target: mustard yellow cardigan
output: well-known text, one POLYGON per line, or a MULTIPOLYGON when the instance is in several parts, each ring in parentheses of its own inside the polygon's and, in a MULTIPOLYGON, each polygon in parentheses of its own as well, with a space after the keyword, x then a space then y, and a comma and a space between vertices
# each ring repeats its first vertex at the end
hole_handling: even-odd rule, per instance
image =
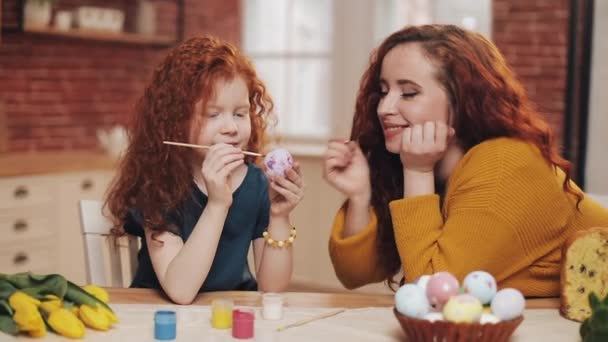
MULTIPOLYGON (((499 138, 484 142, 470 149, 456 167, 448 181, 443 207, 441 209, 439 196, 434 194, 395 200, 389 203, 396 243, 406 280, 412 280, 422 275, 443 271, 452 272, 460 281, 471 271, 484 270, 494 275, 500 287, 516 287, 527 296, 555 296, 559 294, 559 276, 562 244, 569 235, 576 231, 594 226, 608 226, 608 210, 586 197, 580 204, 580 212, 576 208, 576 199, 562 190, 563 172, 552 167, 544 160, 534 145, 508 138, 499 138)), ((379 267, 376 248, 377 220, 373 212, 369 224, 357 235, 343 239, 345 214, 343 206, 336 215, 329 243, 330 255, 336 274, 345 287, 352 288, 384 280, 386 276, 379 267)))

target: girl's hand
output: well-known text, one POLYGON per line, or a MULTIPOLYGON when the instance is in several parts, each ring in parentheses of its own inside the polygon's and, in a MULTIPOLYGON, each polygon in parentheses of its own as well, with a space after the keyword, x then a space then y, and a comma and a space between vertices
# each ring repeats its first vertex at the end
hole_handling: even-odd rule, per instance
POLYGON ((208 193, 209 203, 220 204, 229 207, 232 203, 232 193, 230 177, 232 173, 240 166, 244 164, 244 155, 241 150, 230 145, 221 143, 211 146, 208 151, 202 164, 201 170, 204 182, 208 193))
POLYGON ((327 182, 351 200, 360 198, 367 202, 371 197, 371 190, 369 166, 366 159, 357 143, 352 141, 346 142, 343 140, 333 139, 328 143, 328 147, 324 157, 324 171, 323 175, 327 182))
POLYGON ((436 121, 431 121, 405 128, 402 137, 402 146, 400 156, 404 170, 422 173, 432 172, 436 163, 443 157, 447 149, 449 142, 454 135, 455 131, 444 122, 436 121))
POLYGON ((274 176, 269 179, 269 190, 271 206, 271 216, 280 217, 286 217, 296 206, 302 199, 304 194, 304 186, 300 170, 299 165, 296 161, 292 168, 285 172, 286 177, 280 176, 274 176))

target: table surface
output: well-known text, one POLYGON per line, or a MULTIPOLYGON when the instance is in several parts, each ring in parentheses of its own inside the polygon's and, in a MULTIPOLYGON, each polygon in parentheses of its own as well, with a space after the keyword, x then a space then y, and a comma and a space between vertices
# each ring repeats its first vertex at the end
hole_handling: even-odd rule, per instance
MULTIPOLYGON (((391 307, 395 304, 393 295, 375 294, 341 293, 288 292, 283 294, 289 306, 299 307, 332 308, 391 307)), ((168 298, 162 295, 157 291, 149 289, 114 288, 107 288, 112 303, 125 304, 172 304, 168 298)), ((228 298, 233 299, 236 305, 251 306, 260 306, 261 296, 260 292, 236 291, 226 291, 224 292, 212 292, 199 294, 192 305, 210 305, 212 300, 219 298, 228 298)), ((559 306, 559 298, 541 298, 539 299, 528 299, 526 302, 526 309, 557 309, 559 306)))
MULTIPOLYGON (((231 337, 230 329, 224 330, 213 329, 210 324, 211 310, 209 305, 215 298, 232 299, 236 307, 254 309, 256 314, 255 325, 255 339, 249 341, 266 341, 273 342, 282 341, 297 342, 320 341, 395 342, 404 340, 405 336, 393 313, 393 296, 384 294, 334 293, 318 293, 296 292, 283 293, 285 304, 283 319, 276 321, 265 320, 261 314, 261 294, 257 292, 215 292, 199 294, 192 305, 175 305, 158 291, 145 289, 107 288, 110 298, 110 303, 120 320, 111 330, 103 332, 87 329, 85 341, 154 341, 154 313, 159 310, 174 310, 177 314, 177 341, 240 341, 231 337), (277 328, 319 315, 338 310, 335 308, 347 308, 342 313, 279 332, 277 328)), ((580 341, 578 330, 580 323, 567 320, 561 317, 558 312, 559 300, 556 298, 527 300, 524 320, 511 337, 510 342, 533 341, 580 341)), ((55 342, 66 341, 64 337, 49 332, 44 338, 38 340, 55 342)), ((25 335, 14 339, 18 341, 33 340, 25 335)), ((11 338, 0 334, 0 340, 11 340, 11 338)))

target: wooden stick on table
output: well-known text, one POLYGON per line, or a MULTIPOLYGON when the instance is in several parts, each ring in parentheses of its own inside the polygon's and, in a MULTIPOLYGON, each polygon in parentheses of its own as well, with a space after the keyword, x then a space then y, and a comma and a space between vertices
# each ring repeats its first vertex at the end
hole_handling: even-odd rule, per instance
MULTIPOLYGON (((183 143, 168 141, 163 141, 164 144, 171 145, 187 147, 193 148, 204 149, 209 149, 210 147, 211 146, 203 145, 199 145, 193 144, 183 143)), ((264 155, 259 153, 247 151, 243 151, 243 154, 253 156, 261 157, 264 155)))
POLYGON ((341 309, 333 311, 326 313, 321 314, 305 319, 301 320, 291 324, 281 327, 277 328, 277 331, 283 331, 290 328, 299 326, 318 320, 334 316, 343 312, 347 310, 345 309, 341 309))

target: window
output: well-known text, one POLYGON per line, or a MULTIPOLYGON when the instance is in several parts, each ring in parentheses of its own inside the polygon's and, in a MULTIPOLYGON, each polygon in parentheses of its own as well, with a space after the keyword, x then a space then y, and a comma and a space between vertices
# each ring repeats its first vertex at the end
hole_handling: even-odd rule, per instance
POLYGON ((367 65, 370 53, 390 33, 407 25, 415 25, 433 22, 458 24, 490 36, 491 0, 242 0, 243 16, 243 47, 246 54, 251 57, 261 78, 265 81, 275 102, 275 114, 279 120, 276 130, 272 133, 296 142, 324 141, 331 135, 347 136, 350 130, 359 81, 367 65))
POLYGON ((327 137, 330 132, 330 92, 331 72, 333 0, 247 0, 243 1, 245 17, 244 24, 244 50, 252 59, 261 77, 266 83, 276 103, 275 114, 279 118, 278 133, 282 135, 317 138, 327 137))

